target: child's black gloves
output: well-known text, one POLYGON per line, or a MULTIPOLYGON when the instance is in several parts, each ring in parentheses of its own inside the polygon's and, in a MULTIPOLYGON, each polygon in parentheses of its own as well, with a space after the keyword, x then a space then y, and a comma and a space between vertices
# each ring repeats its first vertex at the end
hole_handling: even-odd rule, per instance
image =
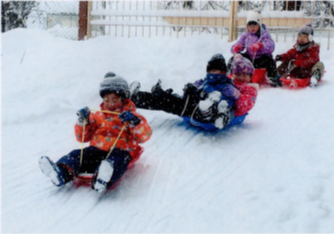
POLYGON ((196 85, 192 83, 189 83, 185 85, 183 89, 184 93, 184 96, 189 95, 196 93, 198 89, 196 85))
POLYGON ((202 89, 198 89, 197 94, 200 99, 200 100, 204 100, 208 97, 208 93, 202 89))
POLYGON ((128 122, 130 127, 134 127, 138 125, 141 121, 141 119, 129 111, 125 111, 121 113, 118 117, 118 118, 122 120, 122 123, 128 122))
POLYGON ((90 110, 88 107, 85 107, 77 111, 77 116, 79 117, 78 120, 78 125, 83 126, 84 119, 86 119, 86 124, 89 124, 89 120, 90 110))
POLYGON ((279 61, 282 60, 282 56, 280 55, 276 55, 275 60, 275 61, 279 61))

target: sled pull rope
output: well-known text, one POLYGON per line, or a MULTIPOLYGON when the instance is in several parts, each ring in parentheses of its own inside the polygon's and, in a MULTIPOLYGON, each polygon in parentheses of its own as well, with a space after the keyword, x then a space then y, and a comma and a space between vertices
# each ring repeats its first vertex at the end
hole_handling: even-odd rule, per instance
POLYGON ((83 153, 84 143, 85 128, 86 122, 86 118, 84 118, 83 125, 82 141, 81 147, 80 162, 80 167, 82 164, 83 153))
POLYGON ((252 63, 254 67, 254 61, 257 53, 255 52, 254 57, 253 55, 252 63))
MULTIPOLYGON (((83 125, 82 142, 80 158, 80 168, 82 164, 83 152, 84 144, 85 128, 86 123, 86 119, 85 117, 83 124, 83 125)), ((109 157, 117 142, 125 128, 126 125, 124 124, 116 140, 110 150, 106 158, 108 158, 109 157)), ((101 110, 97 110, 91 109, 91 111, 107 113, 120 115, 119 114, 121 113, 116 112, 101 110)))
POLYGON ((112 147, 111 147, 107 156, 106 159, 108 159, 113 149, 115 148, 116 144, 120 137, 126 126, 126 124, 124 124, 121 130, 114 143, 112 147))
POLYGON ((99 110, 91 109, 91 111, 100 112, 106 113, 119 115, 121 113, 117 112, 103 110, 99 110))
POLYGON ((194 110, 190 118, 190 123, 195 126, 200 126, 200 124, 197 124, 193 119, 193 117, 195 113, 199 106, 200 105, 197 105, 194 110))
POLYGON ((184 113, 188 104, 189 98, 190 95, 188 93, 185 105, 182 112, 180 116, 183 116, 184 113))
POLYGON ((293 63, 291 63, 295 60, 293 59, 289 61, 287 71, 279 78, 284 78, 295 68, 293 63))

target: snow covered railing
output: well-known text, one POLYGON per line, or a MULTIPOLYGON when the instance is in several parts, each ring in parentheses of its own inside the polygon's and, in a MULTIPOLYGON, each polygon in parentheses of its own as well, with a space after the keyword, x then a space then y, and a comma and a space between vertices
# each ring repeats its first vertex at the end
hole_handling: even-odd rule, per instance
MULTIPOLYGON (((88 2, 87 14, 87 38, 100 35, 110 35, 114 32, 116 37, 119 34, 123 36, 125 31, 128 30, 128 36, 133 35, 137 36, 138 29, 142 31, 142 36, 147 35, 151 36, 151 31, 156 29, 156 36, 165 34, 165 30, 169 30, 171 35, 176 33, 177 38, 181 29, 185 35, 197 31, 199 34, 203 32, 210 33, 221 34, 221 38, 228 33, 228 41, 236 40, 241 30, 240 29, 245 27, 247 16, 251 8, 258 7, 258 3, 247 1, 243 4, 239 1, 193 1, 191 7, 187 7, 189 3, 185 1, 98 1, 96 2, 88 2)), ((287 33, 292 34, 294 38, 297 30, 307 23, 326 22, 333 24, 334 20, 333 15, 322 10, 320 16, 317 8, 329 5, 331 10, 333 4, 333 0, 322 3, 318 3, 302 1, 295 1, 292 7, 288 1, 284 6, 285 10, 282 10, 282 1, 273 2, 269 1, 261 1, 261 8, 262 23, 264 23, 271 32, 273 36, 276 32, 276 42, 278 39, 278 35, 284 34, 284 39, 287 33)), ((330 39, 331 30, 322 30, 322 24, 319 31, 322 38, 321 31, 328 31, 328 42, 330 39)))
MULTIPOLYGON (((166 27, 171 26, 181 28, 189 27, 194 28, 211 28, 220 29, 224 27, 228 28, 230 24, 230 19, 229 12, 225 11, 211 10, 203 10, 199 11, 191 10, 123 10, 103 9, 91 10, 91 17, 98 17, 101 19, 94 19, 90 22, 92 26, 105 26, 148 27, 166 27)), ((262 22, 267 25, 268 28, 283 27, 287 29, 299 28, 303 25, 312 21, 312 18, 307 19, 303 18, 305 13, 297 11, 291 11, 289 12, 264 12, 262 22)), ((240 27, 246 24, 247 11, 242 11, 237 14, 237 18, 236 27, 240 27)))
POLYGON ((91 25, 97 26, 101 25, 106 26, 114 26, 137 27, 172 27, 183 28, 190 27, 194 29, 206 28, 221 29, 228 26, 226 22, 228 21, 229 13, 225 11, 211 10, 204 11, 184 10, 121 10, 91 10, 91 17, 101 17, 104 19, 92 20, 91 25))
POLYGON ((95 10, 91 11, 91 15, 94 16, 101 16, 124 17, 210 17, 208 18, 217 17, 224 17, 228 18, 229 16, 229 12, 225 11, 211 10, 204 10, 200 11, 190 10, 149 10, 145 11, 129 10, 105 10, 99 9, 101 10, 95 10))
POLYGON ((226 26, 220 25, 204 25, 206 24, 198 25, 193 25, 195 24, 190 25, 178 23, 176 24, 171 24, 167 22, 162 20, 158 21, 152 21, 147 19, 141 21, 137 21, 126 19, 121 21, 117 19, 108 19, 110 20, 104 19, 106 20, 92 20, 90 25, 97 27, 102 26, 107 27, 110 35, 111 31, 110 27, 114 27, 115 35, 116 37, 118 33, 118 27, 122 31, 120 32, 121 36, 124 36, 126 30, 128 30, 128 36, 129 38, 132 31, 137 37, 138 33, 140 27, 141 29, 143 37, 144 33, 144 28, 148 28, 148 34, 150 38, 151 36, 152 27, 156 29, 156 35, 158 35, 158 29, 162 29, 162 35, 165 35, 167 30, 169 29, 169 34, 176 30, 176 36, 178 37, 181 28, 184 30, 184 35, 186 35, 186 28, 190 29, 190 33, 192 36, 195 30, 197 30, 199 34, 203 28, 211 28, 215 30, 221 29, 221 37, 223 37, 223 32, 222 28, 226 26), (135 30, 130 30, 133 29, 135 30))
POLYGON ((200 28, 207 27, 220 28, 223 26, 221 25, 199 24, 198 25, 192 24, 191 25, 187 24, 179 24, 179 23, 174 25, 166 22, 167 21, 148 21, 150 20, 142 21, 124 20, 120 21, 116 19, 112 20, 93 20, 91 21, 91 25, 120 26, 128 26, 126 27, 135 26, 139 26, 143 27, 147 26, 164 27, 172 27, 176 25, 179 27, 189 27, 200 28))
MULTIPOLYGON (((214 9, 206 10, 199 10, 201 11, 195 10, 124 10, 102 9, 92 10, 91 13, 92 16, 100 16, 123 17, 183 17, 198 17, 203 18, 201 17, 216 18, 229 18, 229 11, 213 10, 214 9)), ((260 14, 264 18, 282 18, 280 19, 289 18, 304 18, 305 16, 304 12, 296 11, 265 11, 260 14)), ((237 13, 237 18, 246 18, 249 11, 242 11, 237 13)))

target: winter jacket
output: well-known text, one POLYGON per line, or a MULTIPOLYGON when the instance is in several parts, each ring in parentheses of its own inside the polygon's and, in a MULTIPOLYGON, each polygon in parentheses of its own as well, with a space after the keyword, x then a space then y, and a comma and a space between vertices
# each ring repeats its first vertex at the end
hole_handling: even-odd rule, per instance
POLYGON ((218 91, 222 94, 221 99, 221 100, 225 100, 230 104, 228 105, 233 106, 235 101, 239 98, 240 94, 239 90, 235 88, 232 82, 232 80, 223 75, 219 74, 212 74, 208 73, 204 79, 199 80, 194 83, 199 89, 203 89, 206 93, 210 93, 213 91, 218 91))
POLYGON ((231 53, 233 54, 235 53, 233 49, 234 49, 235 45, 238 44, 242 46, 242 50, 241 51, 245 49, 246 47, 246 54, 247 54, 253 59, 255 54, 255 58, 260 58, 263 54, 267 54, 271 56, 275 48, 275 44, 271 36, 267 30, 265 25, 263 24, 262 23, 260 38, 255 34, 252 33, 247 30, 242 34, 237 42, 233 45, 231 49, 231 53), (263 48, 256 51, 256 53, 251 50, 251 46, 257 42, 261 42, 263 46, 263 48))
POLYGON ((314 65, 320 60, 319 57, 319 51, 320 47, 318 43, 312 42, 311 46, 304 50, 300 52, 299 53, 296 49, 297 43, 286 53, 285 54, 281 54, 282 60, 282 62, 287 62, 293 59, 295 60, 294 63, 297 67, 299 67, 307 69, 311 69, 313 65, 314 65))
MULTIPOLYGON (((121 121, 116 114, 104 113, 99 111, 90 114, 89 119, 89 123, 85 127, 84 142, 90 142, 90 146, 94 146, 101 150, 108 151, 110 150, 117 138, 124 124, 121 121)), ((134 150, 139 143, 143 143, 148 140, 152 136, 152 131, 145 118, 134 111, 136 110, 134 103, 129 99, 125 99, 123 109, 119 111, 120 113, 124 111, 130 111, 141 119, 141 122, 136 127, 131 127, 127 124, 119 139, 118 139, 115 147, 121 149, 128 151, 133 158, 134 154, 134 150)), ((76 138, 80 143, 82 140, 83 126, 76 124, 75 127, 75 132, 76 138)), ((103 102, 100 106, 101 110, 106 110, 103 106, 103 102)))
POLYGON ((240 92, 240 96, 234 105, 234 113, 235 117, 245 115, 248 111, 252 109, 255 104, 255 103, 257 96, 258 90, 254 87, 247 84, 249 83, 238 81, 240 80, 234 80, 234 86, 238 88, 240 92))

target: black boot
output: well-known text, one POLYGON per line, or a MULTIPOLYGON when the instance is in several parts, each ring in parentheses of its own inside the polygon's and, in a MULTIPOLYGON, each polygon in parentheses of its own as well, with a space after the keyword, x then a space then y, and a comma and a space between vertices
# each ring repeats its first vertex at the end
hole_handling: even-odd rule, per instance
POLYGON ((160 79, 158 79, 158 82, 152 87, 151 92, 153 96, 160 96, 164 94, 164 93, 171 94, 173 91, 173 89, 168 89, 165 91, 162 89, 161 84, 162 83, 160 79))

